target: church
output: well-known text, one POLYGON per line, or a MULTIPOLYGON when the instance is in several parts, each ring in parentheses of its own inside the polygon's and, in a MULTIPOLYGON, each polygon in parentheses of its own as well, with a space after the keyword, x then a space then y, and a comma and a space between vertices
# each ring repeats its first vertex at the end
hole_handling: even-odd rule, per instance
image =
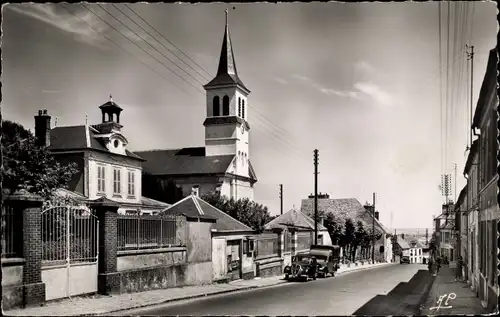
POLYGON ((182 190, 184 195, 202 195, 215 191, 234 199, 247 198, 254 200, 254 185, 257 181, 255 172, 250 161, 249 144, 249 138, 250 126, 248 122, 248 98, 250 91, 243 83, 238 74, 228 26, 226 10, 226 24, 216 77, 203 87, 206 91, 206 118, 203 124, 205 128, 205 147, 140 151, 134 153, 145 160, 142 164, 144 172, 150 174, 164 182, 172 179, 182 190))

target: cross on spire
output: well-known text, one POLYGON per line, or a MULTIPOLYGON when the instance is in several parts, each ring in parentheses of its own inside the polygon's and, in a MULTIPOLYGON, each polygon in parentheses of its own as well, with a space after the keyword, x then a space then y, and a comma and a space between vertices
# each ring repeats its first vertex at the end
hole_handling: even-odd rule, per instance
POLYGON ((226 7, 225 12, 225 17, 226 27, 228 24, 228 10, 226 7))
POLYGON ((111 93, 109 96, 110 100, 110 102, 113 102, 112 95, 111 93))

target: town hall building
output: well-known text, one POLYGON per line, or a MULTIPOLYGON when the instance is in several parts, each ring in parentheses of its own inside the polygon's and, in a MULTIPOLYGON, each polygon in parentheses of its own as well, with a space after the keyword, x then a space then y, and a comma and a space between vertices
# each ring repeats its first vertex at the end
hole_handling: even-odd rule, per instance
POLYGON ((144 159, 143 171, 152 175, 165 182, 171 179, 182 189, 184 195, 203 195, 211 192, 218 191, 223 195, 236 199, 245 198, 254 199, 254 184, 258 181, 250 160, 249 146, 248 99, 250 91, 243 83, 238 75, 227 20, 226 11, 226 23, 218 69, 215 78, 205 85, 206 95, 206 118, 203 124, 205 128, 205 147, 140 151, 134 153, 144 159))

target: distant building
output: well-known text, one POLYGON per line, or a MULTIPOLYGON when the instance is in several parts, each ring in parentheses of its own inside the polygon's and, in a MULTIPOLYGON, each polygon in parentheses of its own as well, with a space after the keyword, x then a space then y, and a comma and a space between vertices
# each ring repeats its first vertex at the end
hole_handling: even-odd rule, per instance
MULTIPOLYGON (((388 229, 378 220, 378 212, 374 212, 372 206, 364 206, 355 198, 334 199, 330 198, 328 194, 320 194, 318 197, 318 216, 323 217, 330 213, 334 215, 338 219, 342 219, 344 220, 348 218, 352 219, 355 225, 358 220, 360 220, 366 228, 371 228, 374 222, 376 231, 380 231, 383 235, 375 243, 375 260, 378 261, 390 262, 392 258, 392 243, 390 238, 388 229)), ((301 210, 304 214, 314 218, 314 196, 310 195, 307 199, 302 199, 301 210)))

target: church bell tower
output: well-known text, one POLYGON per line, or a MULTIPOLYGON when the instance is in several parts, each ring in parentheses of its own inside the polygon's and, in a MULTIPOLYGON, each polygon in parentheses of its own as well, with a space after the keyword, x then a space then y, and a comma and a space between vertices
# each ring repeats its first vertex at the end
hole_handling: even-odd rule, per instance
POLYGON ((236 159, 233 163, 234 168, 238 171, 236 174, 248 177, 249 147, 249 133, 250 127, 248 123, 248 97, 250 90, 246 87, 238 76, 228 24, 228 13, 226 9, 226 20, 225 29, 217 73, 214 79, 204 86, 206 93, 207 116, 204 122, 205 130, 205 146, 206 156, 231 155, 235 155, 236 159))

